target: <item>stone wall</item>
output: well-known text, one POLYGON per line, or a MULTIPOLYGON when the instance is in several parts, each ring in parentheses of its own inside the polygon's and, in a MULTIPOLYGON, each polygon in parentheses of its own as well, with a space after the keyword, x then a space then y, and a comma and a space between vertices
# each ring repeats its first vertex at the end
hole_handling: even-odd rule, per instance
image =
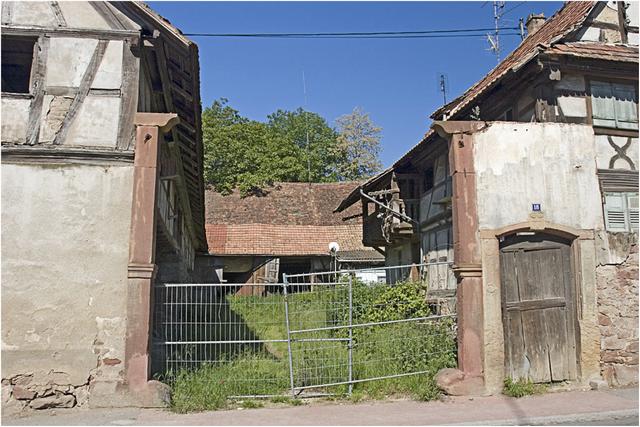
POLYGON ((631 233, 607 233, 600 233, 598 241, 600 251, 599 262, 597 269, 597 292, 599 329, 601 333, 601 368, 603 378, 612 386, 621 386, 638 383, 638 243, 637 234, 631 233))

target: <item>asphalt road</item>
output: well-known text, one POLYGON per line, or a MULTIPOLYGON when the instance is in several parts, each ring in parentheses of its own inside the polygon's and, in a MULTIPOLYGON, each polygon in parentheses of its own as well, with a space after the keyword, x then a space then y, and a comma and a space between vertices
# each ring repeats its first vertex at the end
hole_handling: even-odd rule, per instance
POLYGON ((588 421, 573 421, 560 423, 538 424, 541 425, 550 425, 587 426, 639 426, 639 418, 636 414, 636 416, 624 417, 613 417, 602 420, 588 421))

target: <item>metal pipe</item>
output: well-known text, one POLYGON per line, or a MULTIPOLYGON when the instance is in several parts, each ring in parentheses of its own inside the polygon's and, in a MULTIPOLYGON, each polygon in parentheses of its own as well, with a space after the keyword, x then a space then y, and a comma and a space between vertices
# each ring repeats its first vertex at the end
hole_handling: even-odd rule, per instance
MULTIPOLYGON (((425 370, 423 371, 418 371, 409 373, 399 374, 361 379, 356 380, 352 380, 351 383, 359 383, 376 380, 395 378, 412 375, 416 375, 420 374, 429 373, 430 371, 425 370)), ((342 381, 344 382, 339 382, 315 385, 296 387, 296 390, 303 390, 305 389, 316 388, 334 386, 348 384, 350 381, 342 381)))
POLYGON ((327 330, 346 329, 352 327, 365 327, 382 325, 387 324, 404 323, 406 322, 417 321, 434 320, 444 318, 453 318, 456 316, 452 314, 450 315, 437 315, 405 319, 386 321, 376 322, 372 322, 360 324, 356 324, 344 326, 333 326, 317 328, 313 328, 301 330, 291 330, 290 332, 291 334, 298 333, 302 333, 320 331, 327 330))
POLYGON ((348 292, 349 316, 348 323, 349 321, 348 338, 348 382, 349 380, 348 391, 349 395, 351 395, 353 391, 353 333, 352 322, 353 318, 352 283, 352 277, 350 274, 348 284, 348 292))
MULTIPOLYGON (((449 261, 437 261, 439 262, 420 263, 416 263, 404 265, 389 266, 364 269, 349 269, 339 270, 335 273, 341 274, 354 273, 362 271, 383 270, 387 270, 404 268, 417 267, 431 266, 440 265, 453 265, 453 262, 449 261)), ((298 274, 292 274, 287 277, 305 277, 309 276, 318 275, 318 273, 302 273, 298 274)), ((313 283, 316 284, 321 284, 319 283, 313 283)))
POLYGON ((283 290, 285 313, 285 320, 287 332, 288 359, 289 364, 290 384, 292 396, 295 400, 296 396, 294 385, 293 360, 292 356, 291 337, 291 332, 289 315, 288 304, 288 293, 287 289, 288 285, 288 277, 286 273, 283 273, 283 290))

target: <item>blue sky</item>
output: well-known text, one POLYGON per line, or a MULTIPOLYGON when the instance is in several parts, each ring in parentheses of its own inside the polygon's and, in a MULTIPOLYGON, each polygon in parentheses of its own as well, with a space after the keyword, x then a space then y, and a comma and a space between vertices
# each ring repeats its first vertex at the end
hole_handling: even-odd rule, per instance
MULTIPOLYGON (((370 114, 374 122, 383 128, 381 159, 385 167, 390 165, 420 140, 430 124, 429 115, 443 103, 437 81, 439 73, 446 73, 448 80, 448 100, 454 99, 496 65, 496 58, 488 49, 486 38, 442 38, 387 40, 355 39, 225 39, 192 37, 200 49, 201 96, 204 108, 220 97, 229 98, 229 104, 248 117, 259 121, 278 109, 294 109, 304 105, 302 73, 306 75, 307 109, 321 114, 333 125, 336 118, 358 106, 370 114)), ((151 6, 185 33, 338 32, 415 31, 442 29, 483 28, 493 27, 492 2, 150 2, 151 6)), ((561 2, 513 2, 506 3, 502 26, 517 26, 520 17, 542 12, 548 17, 561 7, 561 2)), ((503 57, 520 43, 520 36, 502 36, 503 57)))

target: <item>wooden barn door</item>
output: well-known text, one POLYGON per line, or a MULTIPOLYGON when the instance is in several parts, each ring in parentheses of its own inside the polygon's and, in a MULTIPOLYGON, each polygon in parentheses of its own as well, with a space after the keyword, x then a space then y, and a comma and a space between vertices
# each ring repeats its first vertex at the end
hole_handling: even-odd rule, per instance
POLYGON ((528 378, 536 382, 558 381, 576 378, 575 314, 570 255, 570 247, 568 243, 549 235, 538 234, 530 236, 514 236, 505 240, 501 246, 500 264, 501 268, 503 322, 505 335, 505 362, 507 375, 514 379, 528 378))

